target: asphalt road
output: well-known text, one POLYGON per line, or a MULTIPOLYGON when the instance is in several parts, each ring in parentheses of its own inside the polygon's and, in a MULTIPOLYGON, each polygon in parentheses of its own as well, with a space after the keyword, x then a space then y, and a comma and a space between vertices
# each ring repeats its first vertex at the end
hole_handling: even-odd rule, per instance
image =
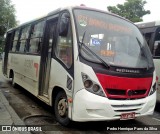
MULTIPOLYGON (((115 121, 103 122, 95 122, 79 123, 73 122, 71 127, 67 128, 62 126, 58 123, 55 120, 52 108, 48 106, 44 103, 38 99, 21 87, 19 85, 16 89, 11 87, 11 82, 2 76, 2 72, 0 70, 0 87, 3 92, 3 93, 9 102, 20 118, 24 121, 26 125, 42 125, 47 126, 46 129, 52 131, 38 132, 39 133, 46 134, 55 133, 73 134, 90 133, 96 134, 103 133, 107 133, 111 134, 118 133, 133 133, 140 134, 142 133, 147 134, 152 133, 159 134, 160 132, 160 131, 110 131, 106 130, 109 129, 113 126, 120 126, 125 129, 126 127, 128 128, 132 127, 133 129, 134 125, 137 129, 141 129, 137 126, 145 125, 148 129, 155 129, 154 130, 158 127, 160 130, 160 103, 158 100, 157 102, 154 114, 151 116, 140 117, 133 120, 120 121, 120 120, 115 121), (149 128, 149 126, 150 124, 152 128, 149 128)), ((113 128, 113 129, 117 129, 118 128, 113 128)))

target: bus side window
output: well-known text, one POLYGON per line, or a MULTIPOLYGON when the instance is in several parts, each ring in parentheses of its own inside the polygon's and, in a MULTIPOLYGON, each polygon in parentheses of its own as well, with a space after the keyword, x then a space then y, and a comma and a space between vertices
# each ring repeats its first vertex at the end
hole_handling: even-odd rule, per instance
POLYGON ((146 33, 144 36, 148 45, 150 45, 150 44, 152 33, 146 33))
POLYGON ((159 27, 156 31, 155 39, 154 46, 154 54, 152 55, 156 56, 160 56, 160 29, 159 27))
MULTIPOLYGON (((59 35, 58 38, 56 50, 56 54, 59 59, 69 68, 71 67, 72 63, 72 54, 73 56, 72 51, 72 44, 73 46, 72 39, 71 25, 69 20, 68 31, 66 35, 59 35)), ((66 14, 65 12, 64 14, 66 14)), ((62 16, 63 18, 63 15, 62 16)))
POLYGON ((155 41, 154 46, 154 56, 160 56, 160 41, 155 41))
POLYGON ((41 48, 42 44, 43 31, 44 27, 44 21, 40 21, 42 22, 39 22, 33 26, 32 27, 31 32, 30 45, 29 49, 29 53, 33 53, 37 54, 40 53, 41 48))
POLYGON ((28 40, 27 42, 29 35, 30 26, 28 26, 24 28, 23 27, 20 39, 20 46, 19 51, 22 52, 26 52, 27 51, 27 47, 28 43, 27 45, 28 40))
POLYGON ((6 42, 5 43, 6 46, 4 47, 5 50, 5 47, 7 47, 9 49, 10 52, 13 44, 13 34, 14 34, 14 32, 8 33, 6 34, 6 37, 3 38, 7 38, 5 39, 6 42), (8 47, 7 46, 8 46, 8 47))
POLYGON ((18 50, 17 45, 18 45, 18 41, 20 30, 16 30, 14 35, 12 49, 11 47, 12 52, 16 52, 18 50))

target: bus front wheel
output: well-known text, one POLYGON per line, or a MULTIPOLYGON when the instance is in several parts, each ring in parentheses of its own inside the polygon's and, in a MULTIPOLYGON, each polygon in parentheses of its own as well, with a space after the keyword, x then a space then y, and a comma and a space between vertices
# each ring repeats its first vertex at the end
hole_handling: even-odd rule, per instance
POLYGON ((55 116, 57 120, 60 124, 64 126, 68 126, 70 123, 70 119, 68 117, 68 104, 67 97, 65 93, 66 92, 60 91, 57 95, 55 100, 54 109, 55 116))

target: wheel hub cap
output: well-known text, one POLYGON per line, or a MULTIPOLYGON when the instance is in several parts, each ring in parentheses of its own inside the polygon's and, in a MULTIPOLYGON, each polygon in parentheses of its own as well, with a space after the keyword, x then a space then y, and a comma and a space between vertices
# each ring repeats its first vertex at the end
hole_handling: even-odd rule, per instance
POLYGON ((67 108, 67 104, 66 99, 61 99, 58 104, 58 112, 60 116, 65 116, 66 114, 67 108))

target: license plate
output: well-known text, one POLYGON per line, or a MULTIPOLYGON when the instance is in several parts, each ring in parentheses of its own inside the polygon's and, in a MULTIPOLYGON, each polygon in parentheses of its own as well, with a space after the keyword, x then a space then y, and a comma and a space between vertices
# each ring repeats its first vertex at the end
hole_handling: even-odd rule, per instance
POLYGON ((120 117, 121 120, 134 119, 135 117, 135 113, 133 112, 131 113, 125 113, 121 114, 121 119, 120 117))

